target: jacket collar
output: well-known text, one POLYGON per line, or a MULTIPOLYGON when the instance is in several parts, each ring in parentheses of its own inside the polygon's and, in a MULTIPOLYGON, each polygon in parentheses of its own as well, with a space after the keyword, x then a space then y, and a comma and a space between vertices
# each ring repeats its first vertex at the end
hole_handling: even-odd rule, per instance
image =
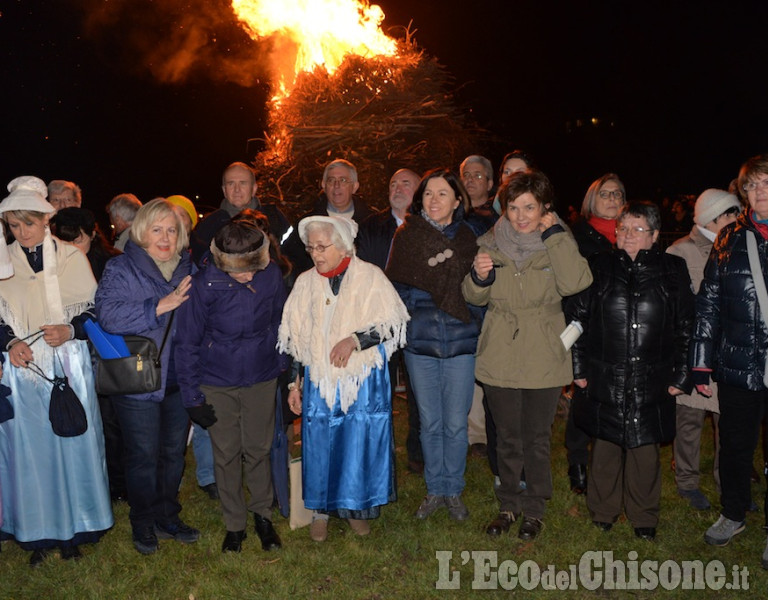
POLYGON ((191 260, 189 251, 186 250, 182 251, 181 259, 177 267, 174 272, 170 282, 166 282, 159 269, 146 250, 129 240, 126 244, 124 252, 131 260, 137 268, 153 279, 166 284, 176 287, 181 280, 191 272, 191 260))

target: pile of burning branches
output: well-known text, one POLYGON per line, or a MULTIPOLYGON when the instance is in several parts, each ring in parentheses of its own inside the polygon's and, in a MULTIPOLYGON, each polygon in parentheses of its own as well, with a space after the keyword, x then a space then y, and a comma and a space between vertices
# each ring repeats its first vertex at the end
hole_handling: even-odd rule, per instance
POLYGON ((477 132, 468 122, 465 113, 456 107, 450 88, 453 82, 446 69, 427 56, 409 40, 404 40, 397 56, 366 58, 349 54, 334 74, 328 74, 322 67, 300 75, 290 95, 271 104, 264 149, 254 159, 262 198, 281 202, 288 213, 294 215, 307 209, 316 199, 324 165, 334 158, 345 158, 356 165, 361 183, 359 191, 371 205, 381 208, 387 205, 388 178, 399 168, 410 168, 419 173, 436 166, 455 166, 474 149, 477 132))

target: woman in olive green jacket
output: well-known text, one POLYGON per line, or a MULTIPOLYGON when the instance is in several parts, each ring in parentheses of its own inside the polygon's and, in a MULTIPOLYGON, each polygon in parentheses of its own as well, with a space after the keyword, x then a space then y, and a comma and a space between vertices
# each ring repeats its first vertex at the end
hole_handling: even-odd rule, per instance
POLYGON ((501 503, 499 516, 485 529, 489 535, 497 536, 508 531, 518 516, 523 515, 518 535, 522 539, 534 539, 541 530, 546 501, 552 494, 550 467, 550 435, 561 387, 572 382, 571 356, 559 337, 566 326, 561 299, 578 292, 591 285, 592 277, 587 262, 580 254, 574 238, 550 208, 554 195, 549 179, 540 171, 529 171, 514 175, 499 192, 504 214, 492 230, 477 240, 480 250, 474 260, 472 271, 463 281, 462 292, 469 303, 488 307, 478 344, 475 374, 484 387, 490 410, 497 427, 500 486, 496 491, 501 503), (527 489, 519 489, 522 470, 526 473, 527 489))

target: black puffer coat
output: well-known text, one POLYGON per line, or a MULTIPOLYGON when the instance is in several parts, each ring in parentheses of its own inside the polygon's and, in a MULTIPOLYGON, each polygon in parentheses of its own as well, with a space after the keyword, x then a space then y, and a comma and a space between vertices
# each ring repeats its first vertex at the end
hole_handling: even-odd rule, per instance
POLYGON ((690 280, 684 259, 663 253, 656 247, 649 250, 641 250, 634 261, 622 250, 596 254, 589 261, 595 282, 587 289, 567 301, 566 320, 579 320, 585 329, 573 349, 574 379, 587 379, 587 387, 575 396, 573 408, 576 424, 591 435, 627 448, 669 441, 675 436, 675 399, 667 393, 669 385, 690 392, 687 358, 694 312, 694 302, 690 280))
POLYGON ((755 391, 765 390, 763 377, 768 349, 768 331, 763 323, 749 263, 746 245, 746 234, 749 229, 754 232, 763 273, 768 273, 768 243, 757 229, 752 221, 750 215, 741 214, 735 223, 722 230, 717 238, 704 271, 704 277, 696 302, 696 320, 691 348, 691 363, 693 367, 713 369, 712 377, 715 381, 743 389, 755 391))
POLYGON ((578 245, 580 254, 586 258, 588 258, 601 251, 610 251, 613 245, 610 240, 600 233, 584 219, 581 219, 573 224, 571 228, 572 233, 578 245))

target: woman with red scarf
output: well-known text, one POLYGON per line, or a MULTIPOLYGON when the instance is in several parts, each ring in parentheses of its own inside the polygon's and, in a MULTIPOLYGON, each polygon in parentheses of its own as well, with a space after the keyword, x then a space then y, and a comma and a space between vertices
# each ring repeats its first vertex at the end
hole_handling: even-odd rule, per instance
MULTIPOLYGON (((582 256, 587 258, 601 251, 611 250, 616 245, 616 219, 627 198, 624 185, 615 173, 607 173, 593 182, 588 189, 583 201, 581 211, 581 219, 573 225, 572 232, 582 256)), ((569 413, 565 436, 565 443, 568 453, 569 475, 571 490, 577 494, 585 494, 587 485, 587 467, 590 437, 574 425, 572 413, 569 413)))

